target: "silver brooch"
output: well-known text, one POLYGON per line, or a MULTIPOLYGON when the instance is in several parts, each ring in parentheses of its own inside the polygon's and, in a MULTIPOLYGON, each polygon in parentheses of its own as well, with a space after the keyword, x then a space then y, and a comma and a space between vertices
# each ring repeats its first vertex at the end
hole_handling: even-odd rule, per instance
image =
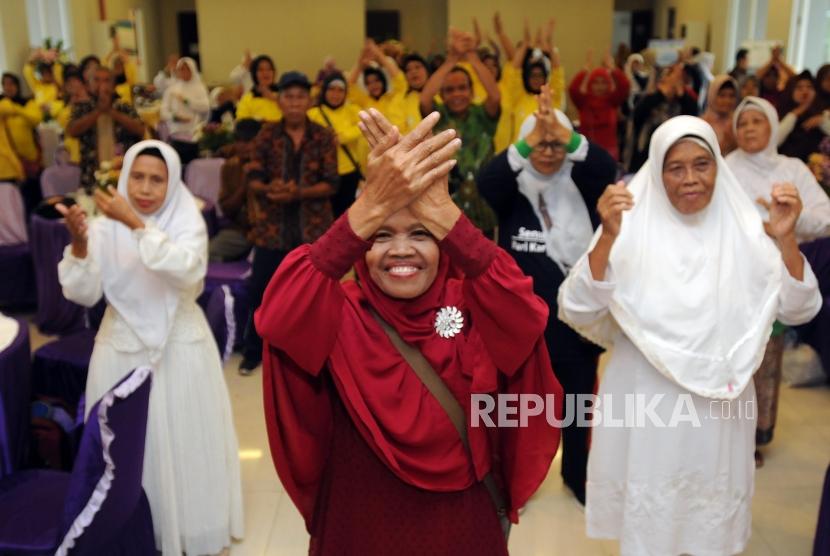
POLYGON ((437 314, 434 327, 438 335, 444 338, 452 338, 460 332, 464 323, 464 316, 458 308, 451 306, 447 306, 439 310, 437 314))

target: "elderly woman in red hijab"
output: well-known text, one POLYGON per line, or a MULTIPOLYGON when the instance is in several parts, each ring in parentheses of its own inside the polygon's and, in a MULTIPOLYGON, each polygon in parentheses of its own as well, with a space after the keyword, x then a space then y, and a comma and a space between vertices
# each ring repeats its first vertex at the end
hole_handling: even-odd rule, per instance
POLYGON ((474 394, 536 394, 556 400, 551 412, 561 416, 561 390, 552 372, 543 337, 549 311, 510 256, 482 235, 450 200, 447 178, 460 142, 451 129, 430 137, 439 114, 431 113, 404 139, 375 109, 361 113, 361 127, 371 147, 364 192, 323 237, 290 253, 272 279, 254 321, 264 340, 264 397, 269 440, 274 463, 284 487, 302 515, 311 536, 310 554, 413 555, 433 554, 506 555, 505 521, 517 522, 518 512, 544 479, 559 443, 559 432, 540 415, 528 418, 526 426, 503 428, 476 426, 470 415, 474 394), (353 265, 357 279, 340 281, 353 265))
POLYGON ((589 53, 587 67, 575 76, 569 87, 569 94, 579 112, 579 130, 589 141, 602 147, 611 154, 615 160, 620 160, 617 138, 617 111, 627 101, 630 88, 630 83, 624 72, 615 67, 613 59, 609 52, 606 56, 602 67, 591 69, 593 54, 589 53))

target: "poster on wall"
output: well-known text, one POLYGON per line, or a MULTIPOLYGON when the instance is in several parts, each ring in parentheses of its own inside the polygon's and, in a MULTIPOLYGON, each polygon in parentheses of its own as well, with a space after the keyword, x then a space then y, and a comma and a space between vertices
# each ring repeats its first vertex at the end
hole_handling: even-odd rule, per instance
POLYGON ((661 67, 669 66, 675 63, 678 58, 678 51, 684 48, 686 42, 681 39, 651 39, 648 44, 648 48, 655 52, 656 64, 661 67))
POLYGON ((130 10, 129 19, 100 21, 96 23, 96 27, 94 43, 94 49, 96 53, 107 65, 112 66, 112 58, 119 51, 126 55, 136 71, 135 77, 139 82, 147 80, 146 69, 144 62, 146 43, 143 36, 143 15, 141 9, 130 10))

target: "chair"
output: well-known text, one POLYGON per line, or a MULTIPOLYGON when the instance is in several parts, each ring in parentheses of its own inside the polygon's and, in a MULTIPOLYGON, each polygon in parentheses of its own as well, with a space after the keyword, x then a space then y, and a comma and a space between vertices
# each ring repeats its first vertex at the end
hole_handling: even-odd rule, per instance
POLYGON ((250 309, 247 281, 251 266, 247 260, 242 261, 209 263, 203 292, 197 301, 205 312, 207 319, 218 345, 220 353, 227 359, 235 346, 241 344, 250 309))
POLYGON ((215 205, 218 201, 221 184, 221 169, 226 160, 222 158, 203 158, 191 161, 187 166, 185 171, 184 182, 193 194, 215 205))
POLYGON ((85 308, 68 300, 64 297, 58 277, 57 266, 63 256, 64 249, 70 242, 70 236, 62 220, 50 220, 33 214, 31 228, 31 247, 35 270, 38 305, 35 322, 43 334, 53 334, 62 335, 83 329, 86 323, 85 308))
POLYGON ((155 555, 154 531, 148 502, 141 486, 151 379, 151 368, 141 366, 130 373, 99 400, 92 408, 82 438, 80 452, 71 473, 39 470, 24 471, 0 480, 0 555, 35 555, 48 554, 81 556, 86 555, 116 554, 155 555))
POLYGON ((0 186, 0 306, 23 306, 33 304, 36 300, 35 280, 23 199, 18 187, 14 183, 2 182, 0 186))
POLYGON ((811 266, 817 278, 824 301, 822 308, 816 317, 808 323, 795 327, 800 340, 808 344, 819 354, 825 371, 830 373, 830 238, 823 238, 799 245, 804 256, 811 266))
POLYGON ((85 391, 88 369, 93 349, 96 331, 89 329, 84 329, 48 343, 35 350, 31 368, 32 394, 35 399, 42 397, 57 398, 61 400, 71 409, 77 408, 80 400, 85 391))
POLYGON ((40 182, 41 192, 44 199, 55 196, 63 196, 76 190, 80 187, 81 175, 79 166, 68 164, 56 164, 46 168, 41 175, 40 182))

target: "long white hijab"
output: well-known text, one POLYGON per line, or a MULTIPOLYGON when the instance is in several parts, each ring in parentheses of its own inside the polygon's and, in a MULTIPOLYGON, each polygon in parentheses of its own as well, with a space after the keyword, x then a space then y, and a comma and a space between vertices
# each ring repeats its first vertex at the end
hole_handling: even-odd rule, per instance
MULTIPOLYGON (((178 286, 160 272, 149 269, 142 260, 139 241, 126 225, 102 216, 94 221, 95 250, 101 271, 103 290, 108 302, 126 322, 144 346, 156 357, 162 352, 175 317, 182 291, 178 286)), ((203 264, 206 273, 207 234, 204 221, 192 195, 180 180, 180 160, 174 149, 162 141, 148 140, 137 143, 126 152, 118 184, 118 193, 128 199, 128 178, 135 159, 142 150, 151 147, 159 149, 167 165, 168 179, 166 197, 160 209, 151 215, 145 216, 135 210, 145 223, 162 231, 173 243, 204 251, 203 264)))
MULTIPOLYGON (((778 309, 783 267, 779 251, 764 231, 761 218, 722 158, 714 131, 706 122, 696 117, 678 116, 662 124, 652 136, 648 160, 629 185, 634 198, 634 207, 623 215, 621 230, 610 254, 609 280, 616 283, 607 315, 588 327, 572 326, 600 345, 610 347, 620 328, 659 372, 690 391, 709 398, 734 399, 744 390, 761 362, 778 309), (704 141, 716 157, 717 177, 710 205, 694 215, 682 215, 669 202, 662 179, 663 162, 670 148, 687 135, 704 141)), ((601 231, 594 236, 594 244, 601 231)))
MULTIPOLYGON (((551 229, 544 231, 547 255, 557 264, 564 276, 579 259, 590 243, 593 232, 593 228, 587 207, 583 198, 571 176, 574 161, 566 158, 557 172, 549 175, 542 174, 534 168, 529 158, 522 160, 522 168, 517 177, 518 189, 529 201, 543 229, 544 221, 540 208, 539 198, 540 193, 544 200, 553 225, 551 229)), ((536 124, 536 117, 532 115, 526 118, 520 129, 520 138, 524 138, 532 131, 536 124)), ((574 128, 565 114, 554 108, 557 119, 570 130, 574 128)))

